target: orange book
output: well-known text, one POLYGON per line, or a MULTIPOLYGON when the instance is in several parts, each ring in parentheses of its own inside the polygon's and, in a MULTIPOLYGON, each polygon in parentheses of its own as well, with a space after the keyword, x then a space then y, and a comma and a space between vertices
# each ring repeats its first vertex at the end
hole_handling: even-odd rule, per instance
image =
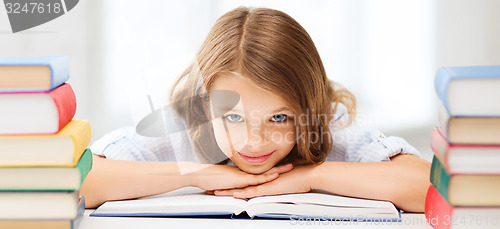
POLYGON ((38 166, 75 166, 88 145, 91 137, 90 123, 86 120, 71 120, 62 130, 55 134, 41 135, 6 135, 0 136, 0 167, 15 167, 38 166))

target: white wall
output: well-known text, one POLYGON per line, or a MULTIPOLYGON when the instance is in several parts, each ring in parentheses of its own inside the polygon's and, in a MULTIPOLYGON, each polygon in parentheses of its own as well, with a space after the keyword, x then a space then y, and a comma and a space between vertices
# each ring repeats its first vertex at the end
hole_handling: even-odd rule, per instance
POLYGON ((72 10, 65 15, 50 22, 24 32, 12 34, 4 8, 0 7, 0 52, 1 56, 18 55, 69 55, 71 63, 71 77, 69 81, 74 88, 78 99, 77 118, 91 120, 94 140, 119 126, 132 125, 150 111, 146 95, 151 94, 156 107, 162 106, 167 87, 193 57, 214 21, 223 13, 240 5, 264 6, 281 10, 289 14, 302 24, 311 35, 319 50, 329 77, 348 87, 358 97, 360 116, 368 124, 388 133, 405 136, 422 151, 428 152, 428 134, 434 124, 437 99, 433 87, 433 78, 437 67, 447 65, 500 64, 499 23, 500 17, 495 10, 500 8, 500 2, 493 0, 450 0, 440 1, 422 0, 400 1, 396 0, 278 1, 231 1, 225 0, 203 1, 179 1, 147 0, 139 2, 128 0, 83 0, 72 10))
POLYGON ((126 111, 131 115, 133 125, 150 111, 146 96, 151 94, 156 107, 161 106, 168 87, 192 58, 215 20, 224 13, 240 5, 269 7, 281 10, 289 14, 302 24, 310 34, 317 46, 326 68, 329 77, 351 89, 358 98, 360 118, 366 124, 382 130, 393 130, 418 127, 431 120, 432 87, 429 83, 433 74, 432 66, 434 53, 433 43, 434 29, 433 25, 434 7, 429 0, 400 2, 396 0, 372 1, 352 1, 346 0, 336 1, 316 0, 314 5, 304 1, 236 1, 220 0, 208 2, 192 1, 147 1, 151 4, 138 5, 126 0, 108 0, 103 3, 103 7, 110 11, 102 16, 105 20, 103 38, 106 48, 105 58, 107 79, 111 85, 118 85, 113 92, 109 86, 108 104, 130 104, 129 110, 121 108, 108 111, 117 115, 126 111))
POLYGON ((0 55, 5 56, 42 55, 65 55, 69 56, 71 65, 69 82, 74 89, 77 99, 77 111, 76 118, 91 120, 93 129, 101 129, 94 124, 102 122, 103 116, 96 107, 99 105, 97 98, 105 96, 101 91, 95 89, 99 87, 101 75, 97 71, 101 67, 98 61, 100 57, 100 44, 98 20, 92 15, 99 14, 99 7, 95 4, 98 1, 81 1, 77 6, 66 14, 47 23, 31 29, 13 34, 11 30, 8 18, 4 7, 0 5, 0 55))

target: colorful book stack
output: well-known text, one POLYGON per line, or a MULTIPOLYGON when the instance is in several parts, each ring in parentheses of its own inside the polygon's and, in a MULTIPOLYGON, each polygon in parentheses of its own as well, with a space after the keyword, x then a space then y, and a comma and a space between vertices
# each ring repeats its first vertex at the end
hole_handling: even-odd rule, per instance
POLYGON ((430 179, 432 184, 429 188, 427 195, 425 209, 425 215, 429 223, 435 228, 500 228, 500 66, 465 66, 463 67, 443 67, 438 70, 435 80, 435 87, 441 103, 438 126, 433 129, 431 137, 431 147, 434 153, 430 179))
POLYGON ((76 99, 73 89, 69 84, 65 83, 69 77, 69 59, 64 56, 49 56, 45 57, 0 57, 0 228, 76 228, 84 212, 84 198, 78 195, 81 184, 91 168, 92 162, 92 156, 90 150, 86 149, 90 140, 90 123, 85 120, 72 120, 76 111, 76 99))

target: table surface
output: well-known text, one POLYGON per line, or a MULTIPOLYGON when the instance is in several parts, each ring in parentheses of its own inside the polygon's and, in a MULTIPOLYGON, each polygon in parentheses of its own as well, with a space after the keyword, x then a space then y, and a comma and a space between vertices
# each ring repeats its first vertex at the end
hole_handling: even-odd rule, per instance
POLYGON ((171 218, 149 217, 90 217, 89 214, 94 210, 87 209, 81 222, 78 229, 101 229, 118 228, 122 229, 133 228, 141 228, 145 229, 156 228, 201 228, 206 229, 215 228, 219 229, 226 228, 236 229, 253 228, 286 228, 306 227, 308 228, 315 227, 355 228, 432 228, 426 221, 424 214, 403 213, 401 222, 361 222, 339 221, 315 221, 281 220, 242 220, 220 219, 186 218, 171 218))

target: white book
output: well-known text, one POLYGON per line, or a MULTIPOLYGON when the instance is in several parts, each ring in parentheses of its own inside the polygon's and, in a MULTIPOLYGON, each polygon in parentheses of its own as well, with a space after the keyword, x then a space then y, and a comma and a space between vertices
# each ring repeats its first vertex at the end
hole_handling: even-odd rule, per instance
POLYGON ((79 205, 80 199, 77 192, 51 191, 53 192, 27 192, 23 191, 21 192, 0 192, 0 221, 5 220, 25 220, 29 219, 50 220, 72 220, 78 217, 79 205))
POLYGON ((204 190, 192 187, 188 187, 164 194, 131 200, 111 201, 106 202, 94 211, 90 216, 163 216, 167 217, 184 216, 225 216, 233 218, 238 218, 245 214, 250 218, 282 218, 287 219, 310 218, 318 218, 328 220, 337 219, 363 221, 370 220, 400 221, 400 213, 392 203, 387 201, 372 200, 340 196, 325 192, 315 191, 308 193, 291 194, 256 197, 248 200, 238 199, 228 196, 216 196, 206 194, 204 190))

